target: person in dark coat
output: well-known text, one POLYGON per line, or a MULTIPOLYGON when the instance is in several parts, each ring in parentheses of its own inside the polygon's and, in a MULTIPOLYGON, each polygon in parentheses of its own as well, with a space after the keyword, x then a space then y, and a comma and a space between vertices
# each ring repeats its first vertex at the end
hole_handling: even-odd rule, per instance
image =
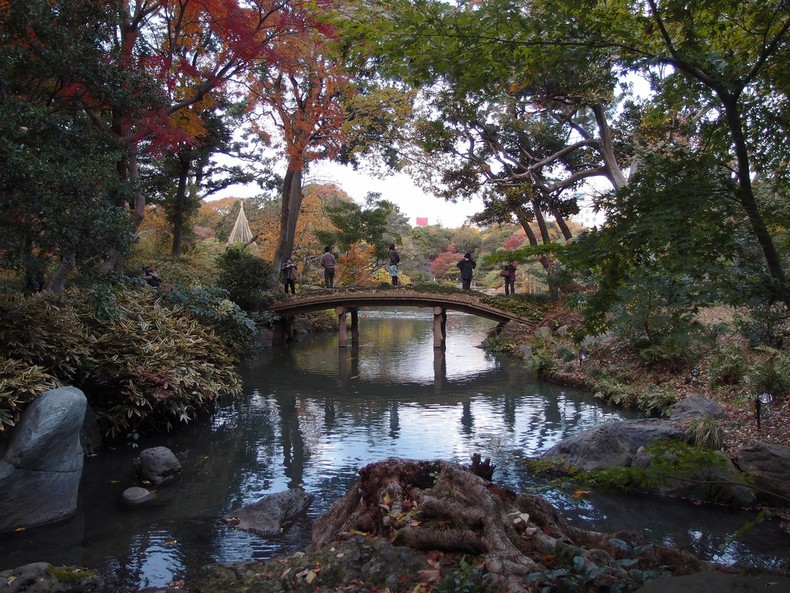
POLYGON ((461 270, 462 290, 470 290, 473 276, 473 271, 476 267, 476 262, 471 257, 471 252, 466 252, 462 260, 457 263, 457 267, 461 270))
POLYGON ((508 262, 504 267, 501 274, 504 278, 505 282, 505 295, 515 294, 515 286, 516 270, 516 266, 514 262, 508 262))
POLYGON ((284 285, 285 293, 288 294, 289 288, 290 286, 291 294, 295 294, 296 267, 291 258, 286 258, 281 267, 282 277, 284 285))

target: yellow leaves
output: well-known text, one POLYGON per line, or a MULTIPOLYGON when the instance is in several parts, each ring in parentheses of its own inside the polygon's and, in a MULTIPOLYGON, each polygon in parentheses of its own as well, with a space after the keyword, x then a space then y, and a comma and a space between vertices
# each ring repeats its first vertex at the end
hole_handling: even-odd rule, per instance
POLYGON ((307 568, 293 575, 297 578, 303 578, 307 584, 312 584, 315 580, 317 576, 321 569, 318 565, 315 565, 311 568, 307 568))

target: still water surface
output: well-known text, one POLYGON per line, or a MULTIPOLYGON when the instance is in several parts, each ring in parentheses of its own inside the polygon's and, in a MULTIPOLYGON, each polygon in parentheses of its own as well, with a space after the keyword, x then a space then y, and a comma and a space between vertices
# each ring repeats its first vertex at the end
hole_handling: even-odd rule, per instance
POLYGON ((533 477, 519 461, 540 454, 565 436, 607 421, 628 417, 623 411, 607 407, 583 392, 542 382, 531 375, 520 360, 486 355, 479 346, 493 322, 460 313, 448 313, 446 353, 433 350, 432 314, 415 308, 360 313, 360 345, 339 350, 336 335, 316 335, 286 346, 267 349, 242 367, 245 397, 223 403, 210 417, 169 434, 144 439, 140 447, 164 445, 172 449, 184 465, 180 480, 160 490, 159 506, 130 510, 117 505, 122 491, 135 483, 133 459, 141 450, 123 445, 86 459, 77 515, 61 524, 0 535, 0 571, 34 561, 98 568, 113 591, 132 591, 186 579, 201 566, 213 562, 240 562, 292 553, 309 545, 311 521, 351 487, 363 465, 390 457, 452 460, 466 464, 474 451, 496 463, 495 481, 517 490, 537 489, 549 498, 574 525, 604 531, 637 530, 653 541, 686 548, 706 559, 738 566, 781 567, 790 562, 790 538, 771 523, 732 544, 727 539, 753 515, 734 511, 688 505, 648 498, 595 495, 578 501, 533 477), (316 496, 310 511, 278 538, 265 539, 227 527, 220 519, 226 514, 263 496, 299 485, 316 496))

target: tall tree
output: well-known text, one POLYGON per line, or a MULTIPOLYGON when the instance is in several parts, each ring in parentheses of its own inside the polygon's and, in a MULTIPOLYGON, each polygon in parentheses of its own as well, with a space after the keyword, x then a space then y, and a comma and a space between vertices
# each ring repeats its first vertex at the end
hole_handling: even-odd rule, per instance
POLYGON ((69 83, 74 73, 112 80, 132 93, 142 90, 136 81, 122 76, 105 60, 101 45, 108 42, 103 26, 108 16, 105 4, 75 0, 57 10, 51 2, 27 1, 0 5, 0 180, 0 251, 4 265, 25 271, 31 287, 40 288, 42 276, 52 258, 63 265, 49 279, 49 287, 56 291, 61 290, 71 269, 79 262, 84 265, 93 264, 111 249, 124 249, 131 237, 126 209, 116 203, 130 198, 129 187, 120 183, 113 164, 122 152, 109 138, 98 133, 83 111, 84 97, 69 83))
POLYGON ((293 30, 276 45, 281 57, 277 62, 263 61, 257 70, 251 83, 251 97, 259 106, 268 121, 256 126, 261 136, 282 142, 281 149, 287 163, 282 189, 282 204, 280 224, 280 235, 275 253, 275 263, 293 252, 296 227, 303 195, 302 182, 305 169, 311 161, 335 157, 339 153, 344 135, 343 124, 345 117, 341 99, 352 94, 347 75, 339 63, 333 58, 328 40, 332 30, 328 29, 293 30))
POLYGON ((790 307, 790 291, 783 261, 767 224, 765 208, 758 199, 755 184, 773 184, 774 191, 787 191, 787 141, 790 130, 790 116, 787 84, 790 18, 786 1, 734 2, 722 0, 701 3, 649 0, 643 4, 626 0, 577 4, 551 0, 540 3, 540 16, 546 32, 541 42, 557 47, 577 46, 594 52, 615 47, 619 61, 624 67, 643 70, 650 77, 665 118, 673 117, 672 128, 682 127, 682 135, 663 138, 666 145, 689 144, 704 157, 711 156, 718 160, 721 170, 733 175, 737 183, 733 194, 761 251, 768 278, 765 289, 774 297, 790 307))

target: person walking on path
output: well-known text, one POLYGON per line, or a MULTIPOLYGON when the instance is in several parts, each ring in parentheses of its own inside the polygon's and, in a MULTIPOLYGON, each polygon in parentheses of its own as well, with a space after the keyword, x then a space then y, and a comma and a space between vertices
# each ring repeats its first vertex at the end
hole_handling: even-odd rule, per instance
POLYGON ((333 288, 335 271, 336 261, 335 257, 331 252, 331 246, 326 246, 325 251, 321 259, 321 265, 324 269, 324 279, 326 288, 333 288))
POLYGON ((295 264, 293 263, 291 258, 287 258, 281 267, 285 292, 287 295, 290 287, 291 293, 295 295, 295 284, 297 268, 295 264))
POLYGON ((473 275, 473 271, 476 267, 476 262, 471 257, 471 252, 466 252, 462 260, 457 263, 457 267, 461 270, 462 290, 470 290, 473 275))
POLYGON ((516 267, 515 262, 508 262, 504 267, 501 274, 504 278, 505 284, 505 295, 515 294, 515 289, 516 267))
POLYGON ((400 261, 400 257, 398 253, 395 248, 395 244, 389 244, 389 256, 390 260, 389 269, 389 273, 391 277, 392 285, 399 285, 399 270, 398 266, 400 261))

